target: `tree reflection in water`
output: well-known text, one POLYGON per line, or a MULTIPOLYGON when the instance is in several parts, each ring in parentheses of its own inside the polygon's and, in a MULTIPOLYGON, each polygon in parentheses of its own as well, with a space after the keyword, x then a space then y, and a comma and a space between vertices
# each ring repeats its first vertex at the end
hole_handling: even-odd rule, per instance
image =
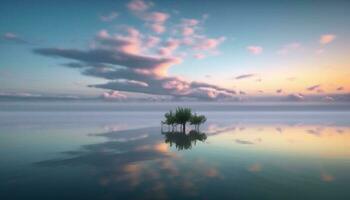
POLYGON ((195 130, 191 130, 188 134, 186 134, 182 132, 170 132, 172 131, 166 132, 162 132, 162 133, 165 137, 165 143, 169 143, 172 147, 174 143, 175 145, 175 147, 179 150, 184 150, 191 149, 192 147, 192 145, 196 145, 197 141, 199 141, 204 142, 207 138, 206 134, 204 133, 199 132, 195 130))

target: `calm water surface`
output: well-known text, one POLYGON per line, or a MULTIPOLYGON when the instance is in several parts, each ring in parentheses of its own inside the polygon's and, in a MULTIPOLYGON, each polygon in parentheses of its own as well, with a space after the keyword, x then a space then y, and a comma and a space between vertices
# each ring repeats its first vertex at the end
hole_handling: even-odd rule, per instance
POLYGON ((132 109, 111 110, 109 106, 101 111, 101 105, 95 109, 76 108, 75 106, 43 106, 37 103, 27 105, 0 104, 0 199, 226 199, 350 199, 350 111, 311 110, 306 112, 289 110, 278 112, 269 112, 267 108, 257 112, 201 106, 195 108, 200 113, 204 113, 208 119, 207 123, 201 127, 201 134, 176 135, 162 134, 160 124, 164 111, 173 107, 164 105, 162 108, 142 105, 138 110, 132 109))

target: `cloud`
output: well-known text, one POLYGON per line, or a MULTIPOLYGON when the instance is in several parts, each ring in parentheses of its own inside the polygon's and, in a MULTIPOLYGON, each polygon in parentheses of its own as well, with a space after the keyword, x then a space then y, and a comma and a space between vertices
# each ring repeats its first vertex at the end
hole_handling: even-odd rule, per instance
POLYGON ((318 85, 314 85, 307 88, 305 89, 309 91, 314 91, 315 89, 319 89, 321 85, 319 83, 318 85))
POLYGON ((102 95, 103 98, 107 100, 123 100, 127 98, 127 96, 117 91, 111 91, 109 92, 104 92, 102 95))
POLYGON ((260 54, 263 52, 263 48, 260 46, 248 46, 247 49, 249 52, 255 55, 259 55, 260 54))
POLYGON ((88 100, 91 98, 82 97, 71 95, 53 95, 43 94, 24 92, 13 92, 9 93, 5 92, 0 92, 0 100, 10 101, 23 100, 27 100, 25 101, 31 100, 36 101, 36 100, 40 101, 42 100, 47 101, 68 100, 88 100))
POLYGON ((159 49, 159 54, 163 56, 168 56, 172 55, 173 51, 174 51, 179 47, 180 43, 180 41, 175 39, 171 39, 167 41, 164 45, 165 46, 159 49))
POLYGON ((326 35, 321 35, 320 39, 319 40, 320 44, 324 44, 322 45, 330 43, 336 39, 336 35, 332 34, 324 34, 326 35))
POLYGON ((335 100, 333 97, 329 96, 325 96, 324 98, 323 96, 323 100, 329 102, 331 102, 335 100))
POLYGON ((158 34, 161 34, 165 32, 166 30, 166 28, 164 24, 169 17, 170 16, 166 13, 160 12, 154 12, 150 13, 146 13, 141 16, 141 19, 146 21, 147 23, 146 25, 154 32, 158 34))
POLYGON ((112 12, 107 15, 102 15, 100 16, 100 20, 104 22, 109 22, 113 20, 119 16, 119 15, 118 13, 113 11, 114 12, 112 12))
POLYGON ((162 24, 157 23, 153 24, 148 25, 152 31, 158 34, 161 34, 165 32, 166 31, 166 27, 162 24))
POLYGON ((30 44, 32 43, 22 38, 16 34, 11 32, 8 32, 2 35, 2 39, 7 41, 12 42, 16 44, 30 44))
POLYGON ((145 15, 145 19, 144 20, 156 23, 160 23, 161 24, 165 22, 169 17, 170 16, 166 13, 160 12, 152 12, 150 13, 145 15))
POLYGON ((143 45, 147 48, 152 48, 159 44, 159 42, 162 40, 158 37, 152 36, 148 36, 145 41, 143 45))
POLYGON ((148 3, 143 2, 145 1, 139 0, 134 0, 127 4, 128 9, 137 17, 142 20, 146 22, 145 25, 150 28, 153 32, 157 34, 161 34, 165 32, 167 30, 164 24, 169 18, 171 16, 167 13, 155 11, 152 12, 147 10, 154 4, 148 3))
POLYGON ((197 59, 201 59, 205 58, 205 55, 201 53, 198 53, 193 56, 197 59))
POLYGON ((257 74, 245 74, 237 76, 234 78, 237 80, 243 79, 250 78, 256 75, 257 74))
POLYGON ((291 43, 284 46, 279 50, 278 49, 277 54, 284 55, 290 54, 289 53, 297 50, 301 48, 301 44, 297 42, 293 42, 295 43, 291 43))
POLYGON ((136 12, 146 11, 148 9, 153 5, 149 3, 144 2, 146 1, 140 0, 134 0, 132 1, 131 2, 127 4, 127 8, 131 11, 136 12))
POLYGON ((212 50, 217 48, 222 42, 226 40, 226 38, 225 37, 213 38, 208 38, 204 37, 198 40, 200 41, 194 45, 194 49, 201 50, 212 50))
MULTIPOLYGON (((101 84, 88 85, 92 87, 117 91, 122 91, 158 95, 168 95, 176 98, 187 97, 210 100, 221 98, 229 98, 235 96, 235 91, 204 83, 187 81, 179 77, 168 76, 167 72, 170 67, 182 62, 182 58, 177 56, 173 55, 173 51, 177 49, 181 42, 174 39, 170 39, 163 43, 159 43, 157 38, 148 39, 144 37, 139 31, 133 28, 128 28, 124 34, 117 34, 113 35, 105 30, 100 31, 93 40, 94 46, 86 50, 74 49, 48 48, 39 48, 34 50, 35 53, 45 56, 69 59, 74 61, 67 64, 65 66, 81 69, 83 75, 91 76, 105 79, 109 82, 101 84), (155 55, 146 48, 140 48, 147 44, 151 46, 158 44, 158 49, 162 50, 161 54, 155 55)), ((106 93, 105 96, 112 97, 115 95, 119 98, 119 93, 106 93)))
POLYGON ((304 95, 303 95, 299 93, 295 93, 297 94, 291 94, 285 97, 283 100, 288 101, 301 101, 305 100, 304 95))
POLYGON ((184 27, 182 30, 182 35, 184 36, 188 36, 193 35, 195 31, 194 30, 193 28, 188 27, 184 27))
POLYGON ((91 87, 115 91, 121 91, 139 93, 153 95, 164 95, 168 98, 191 98, 211 100, 222 98, 231 98, 236 94, 234 90, 224 88, 209 84, 187 80, 180 77, 170 76, 167 74, 170 67, 182 63, 187 55, 194 55, 195 58, 201 59, 210 55, 214 55, 218 53, 218 47, 225 39, 225 37, 210 37, 202 33, 200 34, 195 31, 199 30, 202 31, 204 27, 198 27, 205 21, 194 19, 180 19, 179 23, 173 23, 179 32, 173 33, 170 38, 170 34, 165 34, 161 37, 154 34, 160 34, 165 32, 167 27, 165 26, 170 17, 168 13, 150 10, 154 3, 148 3, 141 0, 134 0, 126 5, 129 11, 140 20, 150 29, 142 32, 131 26, 124 26, 119 32, 115 33, 105 30, 99 31, 91 41, 91 45, 87 49, 67 48, 37 48, 32 51, 37 54, 50 57, 71 60, 63 66, 74 68, 78 68, 83 75, 105 79, 106 83, 87 85, 91 87), (180 31, 184 28, 188 28, 183 35, 180 31))
POLYGON ((335 89, 338 91, 341 91, 345 89, 343 88, 345 87, 341 86, 335 89))
POLYGON ((195 19, 182 19, 181 22, 180 27, 182 36, 187 37, 195 34, 195 29, 199 28, 196 26, 199 25, 200 21, 195 19))
POLYGON ((280 94, 281 93, 284 91, 282 89, 278 89, 277 91, 276 89, 276 93, 280 94))
POLYGON ((199 24, 199 20, 193 19, 182 19, 181 22, 182 25, 185 26, 195 26, 199 24))
POLYGON ((239 144, 251 145, 254 144, 253 142, 245 140, 237 139, 234 141, 239 144))

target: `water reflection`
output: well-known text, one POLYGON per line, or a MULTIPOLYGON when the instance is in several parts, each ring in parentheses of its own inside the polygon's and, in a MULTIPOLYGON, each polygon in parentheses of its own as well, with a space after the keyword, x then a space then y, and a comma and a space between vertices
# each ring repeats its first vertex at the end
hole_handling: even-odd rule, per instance
POLYGON ((213 179, 220 178, 220 173, 216 167, 208 162, 199 158, 195 159, 190 165, 184 160, 170 149, 168 143, 175 144, 177 149, 190 149, 198 141, 205 141, 207 137, 204 133, 200 133, 195 131, 191 131, 187 134, 177 133, 164 133, 165 143, 163 135, 159 134, 159 128, 146 128, 130 130, 113 131, 104 133, 94 134, 90 134, 90 136, 107 138, 106 142, 81 146, 79 150, 61 152, 65 157, 58 159, 52 159, 38 162, 34 165, 41 167, 62 167, 77 167, 83 169, 86 167, 93 171, 96 178, 96 182, 100 187, 113 188, 113 196, 123 197, 123 194, 136 190, 141 190, 142 192, 133 194, 130 199, 156 199, 173 198, 168 196, 169 188, 176 188, 179 197, 191 197, 198 196, 198 192, 200 183, 213 179))
POLYGON ((191 149, 193 145, 196 145, 197 141, 199 141, 204 142, 207 138, 206 134, 195 130, 191 130, 188 134, 186 134, 182 132, 162 132, 162 133, 165 137, 165 143, 169 143, 171 148, 175 143, 175 147, 179 150, 184 150, 191 149))
POLYGON ((159 133, 159 127, 121 130, 122 126, 100 133, 88 134, 93 138, 102 138, 106 141, 81 146, 77 149, 64 151, 59 158, 43 160, 34 164, 44 172, 50 173, 55 169, 66 175, 77 168, 82 175, 81 180, 86 180, 82 177, 91 177, 86 181, 92 184, 94 189, 99 188, 103 191, 107 191, 109 197, 125 199, 214 199, 235 196, 242 199, 265 199, 261 196, 270 196, 278 193, 280 198, 287 199, 291 191, 297 191, 292 199, 304 199, 308 197, 315 199, 326 199, 332 195, 342 193, 344 197, 349 197, 345 186, 350 183, 350 168, 348 160, 350 156, 350 130, 348 126, 337 126, 325 124, 268 124, 232 122, 228 123, 216 123, 212 122, 202 128, 205 132, 191 131, 187 134, 172 132, 159 133), (190 149, 194 151, 177 151, 190 149))

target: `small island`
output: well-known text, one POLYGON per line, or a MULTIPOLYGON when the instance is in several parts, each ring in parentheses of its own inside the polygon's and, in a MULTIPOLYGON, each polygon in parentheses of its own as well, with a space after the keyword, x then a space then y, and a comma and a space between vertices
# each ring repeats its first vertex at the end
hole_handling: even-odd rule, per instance
POLYGON ((206 133, 201 133, 199 129, 201 124, 206 123, 206 117, 203 115, 198 115, 195 113, 193 114, 191 108, 186 108, 178 107, 174 112, 171 110, 165 114, 165 120, 161 122, 162 128, 162 133, 165 137, 165 143, 169 143, 171 147, 174 143, 178 150, 191 149, 193 144, 195 145, 197 141, 204 142, 207 138, 206 133), (194 126, 194 129, 190 130, 188 134, 186 134, 186 127, 187 123, 194 126), (167 125, 167 131, 163 131, 163 125, 167 125), (178 132, 178 125, 180 125, 180 129, 178 132))
POLYGON ((165 120, 161 122, 162 128, 162 133, 163 131, 163 125, 168 125, 168 132, 177 132, 177 126, 180 125, 181 127, 182 133, 186 134, 186 124, 189 123, 194 126, 194 131, 200 132, 199 131, 199 129, 200 125, 206 122, 206 116, 202 115, 193 114, 191 109, 189 108, 178 107, 174 113, 171 109, 168 113, 165 113, 165 120), (171 126, 171 131, 170 129, 171 126))

